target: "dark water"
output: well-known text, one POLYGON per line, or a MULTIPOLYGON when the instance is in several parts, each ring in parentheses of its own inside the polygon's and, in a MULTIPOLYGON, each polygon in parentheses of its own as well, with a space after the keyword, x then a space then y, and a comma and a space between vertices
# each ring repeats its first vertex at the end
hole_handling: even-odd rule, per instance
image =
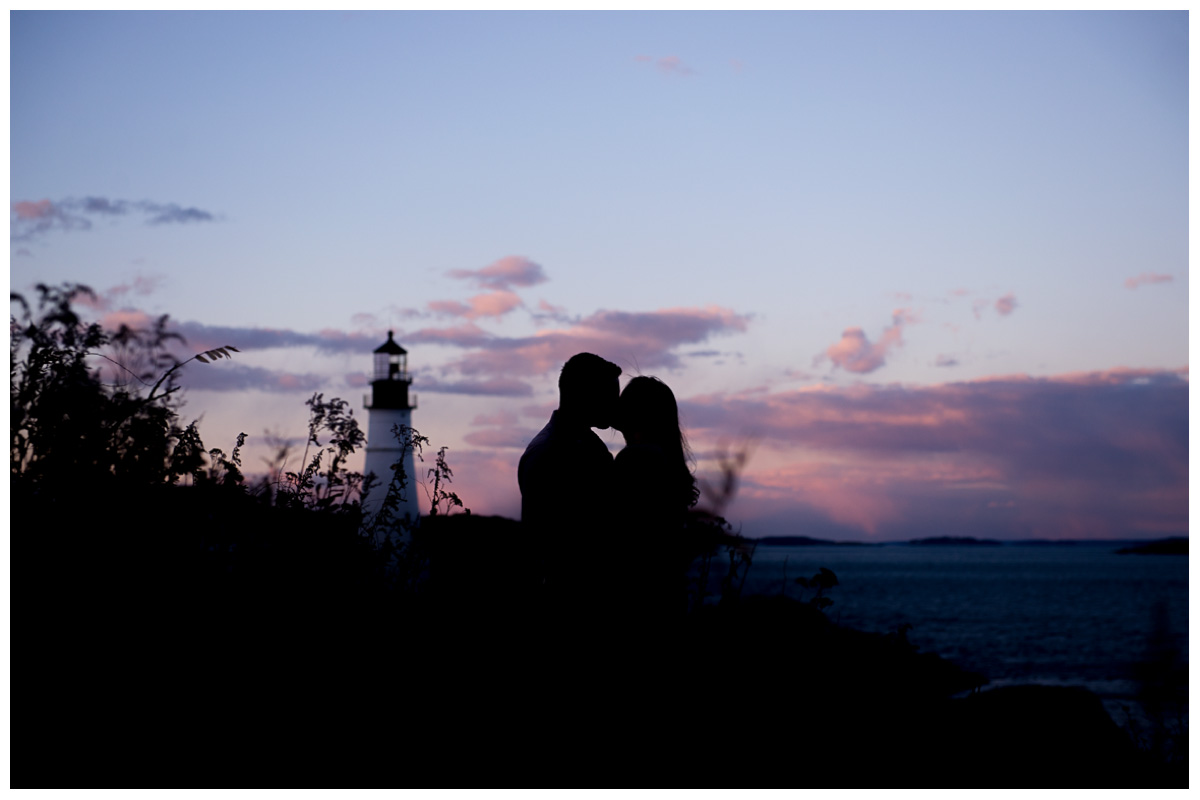
POLYGON ((1188 652, 1188 556, 1115 555, 1116 544, 1069 545, 805 547, 758 547, 743 590, 747 593, 778 593, 785 584, 788 595, 803 600, 811 596, 794 583, 796 576, 810 577, 822 566, 835 571, 840 584, 827 595, 835 601, 826 613, 840 624, 865 631, 888 632, 905 622, 913 626, 907 635, 922 651, 933 652, 989 677, 991 686, 1019 683, 1082 685, 1098 693, 1118 722, 1138 689, 1132 677, 1133 666, 1146 657, 1158 605, 1160 630, 1164 621, 1184 661, 1188 652))

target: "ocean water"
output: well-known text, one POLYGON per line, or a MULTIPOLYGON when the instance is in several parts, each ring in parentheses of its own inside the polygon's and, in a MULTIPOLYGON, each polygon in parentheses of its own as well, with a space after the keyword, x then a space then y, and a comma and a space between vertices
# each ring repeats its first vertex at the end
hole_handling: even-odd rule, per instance
POLYGON ((1024 683, 1079 685, 1098 693, 1118 723, 1130 707, 1137 707, 1134 665, 1146 658, 1156 624, 1186 662, 1188 651, 1188 556, 1116 555, 1117 544, 1002 545, 757 547, 742 592, 765 595, 782 591, 802 601, 813 595, 793 582, 797 576, 811 577, 821 566, 833 570, 840 583, 827 594, 834 602, 825 612, 834 622, 860 630, 887 633, 908 622, 908 639, 924 652, 932 652, 988 677, 990 686, 1024 683))

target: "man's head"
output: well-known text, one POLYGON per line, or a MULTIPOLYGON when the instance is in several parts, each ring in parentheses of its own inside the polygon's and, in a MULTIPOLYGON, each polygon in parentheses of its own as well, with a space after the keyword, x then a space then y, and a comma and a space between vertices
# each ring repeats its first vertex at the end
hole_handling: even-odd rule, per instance
POLYGON ((614 419, 620 392, 618 379, 622 371, 620 367, 591 353, 579 353, 569 359, 561 371, 559 380, 560 398, 559 410, 580 420, 589 426, 602 429, 610 427, 614 419))

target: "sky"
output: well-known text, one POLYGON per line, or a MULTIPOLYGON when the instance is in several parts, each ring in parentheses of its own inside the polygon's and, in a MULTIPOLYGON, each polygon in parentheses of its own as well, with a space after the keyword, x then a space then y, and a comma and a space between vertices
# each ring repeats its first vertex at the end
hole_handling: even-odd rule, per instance
MULTIPOLYGON (((198 419, 206 446, 229 450, 244 431, 246 471, 262 470, 272 439, 303 439, 311 394, 349 399, 365 428, 372 351, 392 330, 409 355, 416 429, 446 451, 456 490, 473 513, 519 517, 516 461, 557 404, 556 374, 570 354, 593 351, 633 374, 657 375, 674 389, 701 479, 716 482, 721 453, 747 453, 736 500, 720 510, 744 534, 878 541, 934 536, 1071 539, 1156 538, 1188 531, 1188 13, 1172 12, 11 12, 10 17, 10 290, 32 296, 35 284, 85 283, 96 292, 84 315, 107 326, 146 325, 164 313, 187 341, 181 355, 233 344, 234 359, 184 367, 185 420, 198 419)), ((614 453, 624 444, 619 432, 600 432, 614 453)))

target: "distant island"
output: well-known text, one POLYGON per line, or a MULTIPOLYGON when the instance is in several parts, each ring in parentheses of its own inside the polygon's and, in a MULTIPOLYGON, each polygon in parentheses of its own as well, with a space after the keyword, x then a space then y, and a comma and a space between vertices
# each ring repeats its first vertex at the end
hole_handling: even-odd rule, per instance
POLYGON ((839 541, 819 539, 803 536, 768 536, 756 539, 757 545, 768 546, 867 546, 872 543, 853 541, 839 541))
POLYGON ((988 539, 978 539, 971 537, 951 537, 947 536, 916 539, 905 541, 872 542, 852 541, 840 541, 821 539, 804 536, 767 536, 755 540, 761 546, 881 546, 907 545, 932 546, 943 545, 1002 545, 1000 541, 988 539))
POLYGON ((1072 540, 1030 539, 1005 541, 964 536, 941 536, 902 540, 892 540, 879 542, 845 541, 822 539, 805 536, 767 536, 751 540, 760 546, 791 547, 821 546, 856 547, 907 546, 986 546, 990 547, 1005 546, 1105 546, 1126 545, 1113 552, 1120 554, 1188 555, 1188 537, 1180 536, 1145 542, 1130 540, 1072 540))
POLYGON ((963 537, 941 536, 939 537, 933 537, 909 540, 908 544, 913 545, 927 546, 962 545, 977 545, 998 546, 1002 544, 1000 541, 991 539, 979 539, 972 537, 963 537))
POLYGON ((1188 537, 1170 537, 1170 538, 1143 543, 1122 548, 1114 551, 1118 554, 1159 555, 1188 555, 1188 537))

